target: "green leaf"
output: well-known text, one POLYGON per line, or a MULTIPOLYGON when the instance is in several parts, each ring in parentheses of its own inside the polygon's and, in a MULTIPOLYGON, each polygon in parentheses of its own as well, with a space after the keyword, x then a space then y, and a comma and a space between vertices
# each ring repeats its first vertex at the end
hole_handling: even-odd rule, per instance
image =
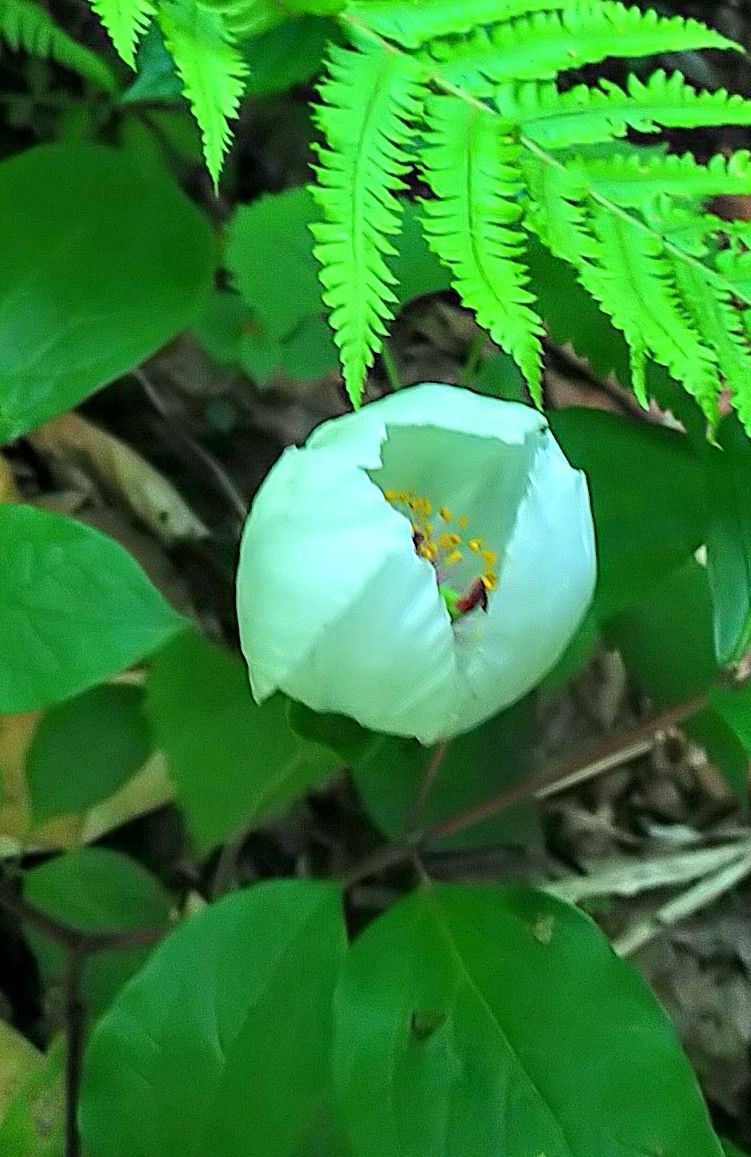
MULTIPOLYGON (((657 710, 687 701, 708 691, 717 679, 718 669, 713 646, 712 622, 713 614, 706 570, 691 560, 658 583, 641 603, 611 620, 607 627, 607 637, 621 652, 630 676, 642 692, 646 693, 657 710)), ((710 706, 682 724, 682 729, 696 742, 706 749, 710 757, 722 771, 740 798, 745 796, 748 758, 734 732, 717 710, 710 706)))
POLYGON ((64 1157, 64 1100, 65 1044, 62 1035, 53 1041, 47 1052, 15 1089, 0 1127, 0 1150, 9 1157, 64 1157))
POLYGON ((111 94, 117 91, 117 80, 108 65, 94 52, 77 42, 56 24, 40 4, 34 0, 3 0, 3 6, 0 12, 0 40, 4 40, 13 51, 25 51, 41 58, 49 58, 72 70, 101 89, 111 94))
MULTIPOLYGON (((713 686, 710 691, 710 701, 714 709, 729 726, 747 753, 751 757, 751 683, 746 683, 736 688, 720 686, 713 686)), ((741 776, 740 790, 741 798, 745 800, 744 782, 741 776)))
POLYGON ((123 60, 133 68, 136 43, 150 22, 156 11, 156 4, 149 0, 90 0, 91 6, 101 19, 110 36, 117 51, 123 60))
POLYGON ((165 752, 170 774, 194 837, 203 851, 221 842, 243 825, 250 827, 280 811, 329 774, 335 764, 331 754, 317 746, 301 742, 288 726, 285 697, 277 695, 260 707, 253 702, 244 663, 207 640, 191 632, 180 636, 156 657, 147 679, 147 706, 158 746, 165 752))
POLYGON ((410 895, 368 927, 350 949, 335 996, 334 1069, 340 1115, 347 1128, 356 1157, 537 1157, 646 1157, 721 1157, 720 1145, 711 1128, 696 1081, 669 1020, 639 974, 616 956, 591 919, 549 896, 514 887, 480 888, 444 885, 410 895))
POLYGON ((350 717, 334 713, 321 713, 314 711, 298 701, 289 699, 287 703, 287 716, 291 729, 304 740, 326 747, 349 764, 363 757, 379 739, 376 733, 369 731, 350 717))
POLYGON ((718 662, 723 665, 740 659, 751 642, 751 443, 735 415, 729 415, 720 426, 715 436, 724 453, 708 452, 711 506, 713 517, 707 540, 707 568, 714 609, 714 642, 718 662))
POLYGON ((182 80, 184 94, 188 100, 201 131, 207 168, 217 188, 224 157, 230 143, 231 132, 228 121, 237 116, 241 99, 244 92, 247 67, 238 48, 233 42, 219 12, 210 10, 194 0, 162 0, 157 14, 166 46, 173 58, 177 72, 182 80))
POLYGON ((249 71, 246 92, 255 97, 283 91, 308 80, 321 69, 323 56, 327 45, 339 37, 338 25, 332 20, 324 17, 306 15, 298 19, 289 20, 246 41, 240 49, 249 71))
POLYGON ((312 238, 308 227, 316 212, 312 195, 306 187, 299 187, 263 196, 250 205, 237 208, 229 224, 225 259, 228 270, 253 321, 241 325, 239 347, 241 362, 252 376, 261 381, 280 369, 294 377, 309 379, 319 377, 336 366, 337 353, 332 334, 325 320, 321 286, 317 274, 318 267, 312 253, 312 238))
MULTIPOLYGON (((532 700, 527 698, 468 733, 450 741, 419 822, 421 827, 426 827, 457 814, 474 804, 497 794, 529 777, 532 733, 532 700)), ((371 751, 354 766, 353 775, 361 798, 371 819, 389 838, 396 839, 403 835, 412 815, 422 775, 435 756, 435 748, 426 749, 413 740, 382 736, 371 751)), ((441 849, 524 844, 539 842, 541 834, 536 806, 530 801, 438 842, 436 846, 441 849)))
POLYGON ((26 773, 32 812, 37 823, 67 812, 82 811, 111 795, 146 762, 152 750, 152 744, 149 723, 143 709, 144 694, 142 688, 123 684, 105 685, 90 689, 76 698, 54 707, 44 715, 33 735, 26 757, 26 773))
POLYGON ((157 949, 150 962, 94 1030, 86 1058, 80 1113, 81 1130, 87 1150, 99 1157, 171 1154, 191 1157, 289 1157, 317 1117, 329 1090, 327 1076, 331 1034, 331 998, 346 946, 338 889, 330 883, 276 880, 227 897, 190 920, 157 949))
MULTIPOLYGON (((121 854, 104 848, 83 847, 50 860, 27 872, 24 879, 24 896, 56 919, 86 931, 126 932, 142 929, 170 928, 171 899, 158 881, 136 862, 121 854)), ((152 948, 119 948, 95 953, 87 958, 82 977, 81 998, 92 1013, 101 1014, 125 983, 148 959, 152 948)), ((29 936, 46 985, 63 984, 67 963, 67 952, 37 930, 28 930, 29 936)))
MULTIPOLYGON (((332 332, 326 321, 322 287, 318 277, 318 262, 313 258, 310 225, 316 215, 316 204, 309 189, 301 186, 265 196, 237 209, 228 224, 225 263, 241 298, 228 300, 221 315, 214 307, 213 318, 207 314, 202 322, 203 340, 217 345, 226 329, 225 319, 234 320, 236 356, 252 376, 261 382, 277 369, 304 380, 319 377, 336 367, 337 353, 332 332)), ((400 284, 394 288, 395 299, 402 303, 424 294, 449 287, 450 275, 428 248, 420 229, 416 204, 404 202, 404 238, 392 266, 400 284)))
POLYGON ((116 542, 97 531, 71 519, 27 506, 0 504, 0 639, 0 713, 28 711, 60 702, 116 674, 153 652, 184 627, 185 619, 171 608, 149 581, 133 558, 116 542))
POLYGON ((174 62, 166 47, 159 25, 155 21, 149 27, 139 46, 135 63, 137 77, 121 96, 120 103, 124 105, 150 102, 173 101, 182 95, 182 84, 175 70, 174 62))
POLYGON ((729 1141, 723 1141, 723 1149, 726 1157, 746 1157, 748 1156, 736 1146, 729 1141))
POLYGON ((0 441, 7 441, 79 403, 92 392, 133 368, 191 322, 210 286, 215 249, 208 223, 160 167, 147 173, 133 158, 100 146, 70 143, 39 146, 0 163, 0 284, 4 287, 0 316, 0 441))
POLYGON ((594 607, 600 619, 639 601, 657 579, 669 573, 706 540, 708 517, 703 463, 686 437, 667 428, 623 418, 604 411, 570 407, 549 415, 551 426, 571 463, 586 472, 592 501, 598 547, 598 584, 594 607))

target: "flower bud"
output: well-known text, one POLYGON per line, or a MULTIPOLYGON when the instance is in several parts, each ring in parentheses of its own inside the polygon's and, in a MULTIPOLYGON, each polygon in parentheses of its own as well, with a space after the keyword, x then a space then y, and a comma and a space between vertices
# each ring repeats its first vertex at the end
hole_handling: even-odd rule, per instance
POLYGON ((244 529, 237 580, 239 630, 254 697, 259 703, 279 689, 317 711, 346 714, 372 730, 416 738, 426 744, 467 731, 529 692, 555 664, 581 623, 593 596, 597 576, 594 531, 585 477, 569 465, 542 415, 534 409, 445 385, 423 383, 320 425, 302 449, 286 449, 258 492, 244 529))

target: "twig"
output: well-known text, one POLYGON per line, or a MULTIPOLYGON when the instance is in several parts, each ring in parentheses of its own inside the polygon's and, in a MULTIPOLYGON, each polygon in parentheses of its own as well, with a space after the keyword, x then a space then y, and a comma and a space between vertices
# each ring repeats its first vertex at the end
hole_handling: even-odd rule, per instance
POLYGON ((64 948, 89 955, 104 950, 153 946, 163 939, 168 931, 162 927, 149 927, 121 930, 88 930, 66 923, 24 898, 7 879, 0 879, 0 906, 20 920, 29 922, 42 933, 64 948))
POLYGON ((651 917, 636 924, 613 943, 614 950, 621 956, 631 955, 646 945, 668 926, 675 924, 692 915, 718 898, 751 873, 751 855, 746 855, 700 881, 660 907, 651 917))
POLYGON ((444 760, 450 740, 443 740, 438 743, 422 775, 415 798, 412 805, 409 818, 406 826, 408 831, 414 830, 421 815, 427 803, 429 796, 444 760))
POLYGON ((483 801, 450 818, 433 825, 422 833, 419 842, 423 844, 455 834, 481 821, 492 817, 518 803, 531 798, 543 799, 564 789, 594 777, 623 761, 625 753, 629 757, 657 732, 674 726, 700 711, 707 703, 706 693, 664 710, 654 717, 600 741, 584 753, 556 763, 541 776, 515 784, 498 795, 483 801))

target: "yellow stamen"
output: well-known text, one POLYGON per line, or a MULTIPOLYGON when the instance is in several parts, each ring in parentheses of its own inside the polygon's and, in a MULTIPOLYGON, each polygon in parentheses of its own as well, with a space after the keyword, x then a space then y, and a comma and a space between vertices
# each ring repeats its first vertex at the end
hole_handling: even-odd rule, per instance
POLYGON ((438 513, 441 519, 446 522, 450 522, 453 520, 453 516, 451 512, 445 507, 441 506, 438 513))
POLYGON ((497 575, 495 572, 490 571, 480 576, 480 580, 487 591, 491 591, 496 588, 498 580, 497 575))
POLYGON ((474 552, 479 552, 482 548, 482 539, 471 539, 468 543, 469 549, 474 552))
POLYGON ((483 559, 488 567, 492 567, 496 564, 497 560, 497 554, 492 550, 487 549, 482 552, 483 559))
POLYGON ((430 561, 434 561, 436 558, 438 553, 435 544, 431 542, 424 542, 419 545, 417 549, 419 555, 424 558, 428 559, 430 561))
POLYGON ((438 539, 438 544, 441 550, 445 552, 449 551, 459 545, 461 541, 461 537, 457 534, 452 532, 443 532, 438 539))
POLYGON ((461 551, 457 549, 448 554, 443 561, 445 566, 452 566, 461 561, 463 557, 463 555, 461 551))
POLYGON ((466 529, 469 521, 468 516, 462 514, 458 519, 458 525, 460 529, 466 529))

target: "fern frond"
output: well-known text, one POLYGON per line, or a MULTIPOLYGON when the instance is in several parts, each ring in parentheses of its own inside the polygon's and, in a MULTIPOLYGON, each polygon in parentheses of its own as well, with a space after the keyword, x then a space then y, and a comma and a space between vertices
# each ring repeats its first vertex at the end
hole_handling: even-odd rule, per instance
POLYGON ((722 375, 734 398, 739 415, 744 423, 751 426, 751 344, 744 328, 742 314, 735 304, 730 293, 720 292, 698 266, 676 261, 672 267, 682 298, 706 344, 715 349, 722 371, 722 375))
POLYGON ((232 136, 227 122, 237 114, 248 70, 239 50, 229 39, 220 15, 203 7, 194 0, 161 0, 158 18, 166 46, 172 56, 186 96, 201 131, 206 165, 216 187, 224 158, 232 136))
POLYGON ((602 80, 597 88, 579 85, 562 94, 552 82, 499 85, 495 93, 496 107, 504 119, 519 125, 528 140, 543 149, 555 149, 600 143, 625 135, 629 128, 645 133, 655 133, 662 127, 685 127, 751 124, 751 101, 722 89, 712 92, 695 90, 678 72, 670 75, 658 69, 644 83, 632 74, 628 79, 626 91, 608 80, 602 80))
POLYGON ((734 42, 696 21, 679 17, 661 17, 652 8, 645 11, 608 0, 578 0, 573 6, 557 11, 544 11, 475 31, 462 39, 438 40, 427 44, 427 55, 440 65, 442 77, 477 97, 492 97, 494 85, 502 82, 552 79, 562 71, 601 61, 612 56, 639 57, 662 52, 704 48, 739 49, 734 42))
POLYGON ((513 356, 527 380, 536 403, 541 401, 542 354, 541 341, 543 326, 532 306, 534 298, 527 288, 528 278, 523 259, 523 235, 518 226, 522 216, 520 199, 524 192, 518 165, 520 146, 480 109, 441 95, 430 100, 427 119, 430 126, 422 156, 422 174, 437 199, 424 202, 423 226, 429 245, 454 273, 452 283, 463 303, 475 309, 478 323, 488 330, 493 339, 513 356))
POLYGON ((633 153, 623 154, 616 152, 606 156, 577 157, 566 163, 566 168, 589 187, 621 207, 638 208, 657 196, 701 201, 714 196, 751 194, 751 153, 745 149, 729 156, 716 155, 706 164, 701 164, 691 155, 633 153))
POLYGON ((93 52, 79 44, 54 22, 48 14, 33 0, 2 0, 0 7, 0 37, 15 51, 24 51, 41 58, 51 58, 61 65, 74 71, 100 88, 110 92, 117 92, 117 82, 107 65, 93 52))
POLYGON ((345 8, 344 16, 351 19, 355 27, 364 25, 378 35, 412 50, 438 37, 464 34, 482 26, 507 20, 536 11, 561 9, 569 6, 572 0, 460 0, 422 0, 418 3, 406 3, 402 0, 352 0, 345 8))
POLYGON ((156 13, 156 4, 151 0, 90 0, 91 6, 100 18, 111 38, 114 46, 123 61, 133 68, 135 67, 135 49, 139 39, 156 13))
POLYGON ((397 299, 391 287, 396 280, 384 258, 396 252, 388 238, 399 232, 403 208, 396 194, 406 188, 403 178, 409 168, 411 139, 421 110, 423 91, 422 72, 411 58, 362 39, 352 48, 331 47, 328 63, 328 75, 318 89, 323 102, 317 109, 317 119, 328 143, 318 149, 317 184, 312 190, 324 219, 311 227, 317 242, 314 251, 323 268, 320 277, 341 357, 345 385, 355 407, 359 404, 365 373, 380 345, 397 299))
MULTIPOLYGON (((591 209, 594 231, 601 244, 597 262, 582 264, 579 269, 580 281, 600 303, 617 328, 621 329, 632 347, 644 345, 696 399, 711 421, 716 421, 720 382, 716 356, 702 339, 701 333, 682 298, 675 280, 672 262, 660 240, 628 217, 609 213, 596 206, 591 209)), ((639 398, 646 405, 646 396, 639 398)))

